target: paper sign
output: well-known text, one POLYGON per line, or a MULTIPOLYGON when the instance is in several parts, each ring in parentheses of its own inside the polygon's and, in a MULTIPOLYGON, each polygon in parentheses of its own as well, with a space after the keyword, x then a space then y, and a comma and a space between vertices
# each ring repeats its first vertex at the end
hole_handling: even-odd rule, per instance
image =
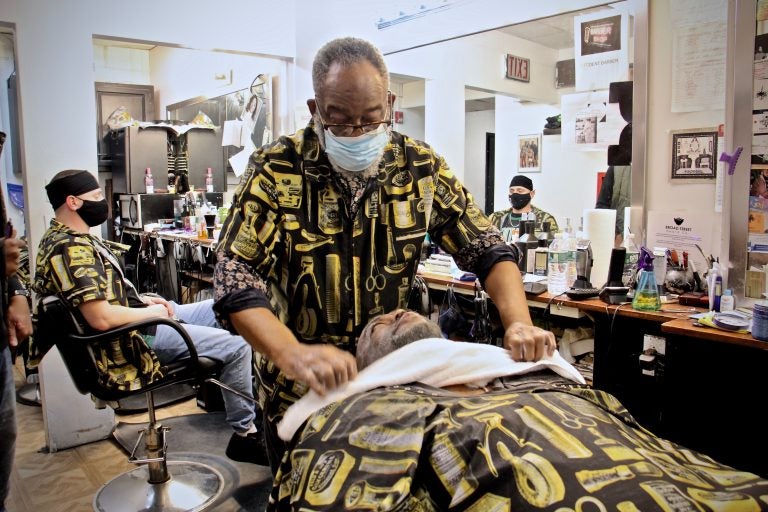
POLYGON ((712 230, 707 220, 696 212, 686 210, 668 211, 650 210, 648 214, 647 239, 647 247, 661 247, 672 250, 676 250, 680 255, 684 251, 688 253, 689 260, 694 262, 697 270, 701 275, 709 267, 702 253, 710 256, 711 246, 709 236, 712 230))
POLYGON ((233 170, 234 174, 239 178, 245 171, 249 162, 250 157, 254 151, 254 147, 252 143, 247 146, 241 151, 229 158, 229 162, 233 170))
POLYGON ((242 147, 241 138, 242 122, 239 120, 229 120, 224 122, 222 138, 222 146, 232 145, 233 146, 242 147))
POLYGON ((577 90, 603 89, 609 87, 610 82, 625 81, 628 77, 628 14, 615 9, 611 9, 574 17, 574 35, 576 86, 577 90))

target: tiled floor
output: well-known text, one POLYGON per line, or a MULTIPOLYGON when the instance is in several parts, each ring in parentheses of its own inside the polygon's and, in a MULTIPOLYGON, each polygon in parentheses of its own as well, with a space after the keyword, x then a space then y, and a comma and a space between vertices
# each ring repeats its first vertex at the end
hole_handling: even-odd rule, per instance
MULTIPOLYGON (((127 462, 127 456, 115 441, 109 439, 53 453, 45 453, 45 438, 41 408, 17 404, 17 421, 19 429, 15 462, 11 478, 11 494, 5 505, 9 512, 75 512, 92 510, 92 499, 99 487, 120 473, 135 468, 127 462)), ((198 408, 194 398, 180 404, 159 409, 157 413, 159 418, 205 412, 198 408)), ((120 416, 120 421, 135 422, 147 421, 145 413, 132 416, 120 416)), ((23 369, 17 362, 15 377, 17 387, 24 383, 23 369)))

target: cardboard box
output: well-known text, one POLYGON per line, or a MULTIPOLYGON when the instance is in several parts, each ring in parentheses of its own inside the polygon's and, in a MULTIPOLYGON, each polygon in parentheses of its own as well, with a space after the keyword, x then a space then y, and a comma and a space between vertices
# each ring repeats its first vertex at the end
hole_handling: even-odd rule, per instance
POLYGON ((766 280, 766 273, 762 271, 747 270, 746 274, 745 291, 745 296, 752 298, 763 298, 763 293, 765 292, 766 280))

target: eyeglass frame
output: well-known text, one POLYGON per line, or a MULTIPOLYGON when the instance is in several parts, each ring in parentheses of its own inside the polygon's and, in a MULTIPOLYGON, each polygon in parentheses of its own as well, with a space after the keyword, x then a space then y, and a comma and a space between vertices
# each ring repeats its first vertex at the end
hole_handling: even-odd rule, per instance
POLYGON ((315 102, 318 107, 317 112, 319 119, 322 124, 324 129, 329 129, 335 135, 341 137, 348 137, 355 133, 356 130, 360 130, 364 134, 373 132, 376 129, 383 124, 387 125, 392 122, 391 111, 391 103, 392 93, 389 89, 387 92, 386 113, 386 118, 379 121, 355 124, 347 123, 326 123, 323 118, 320 112, 321 109, 319 100, 315 97, 315 102), (343 128, 352 130, 346 135, 334 133, 333 128, 343 128), (366 127, 373 127, 371 128, 366 130, 366 127))

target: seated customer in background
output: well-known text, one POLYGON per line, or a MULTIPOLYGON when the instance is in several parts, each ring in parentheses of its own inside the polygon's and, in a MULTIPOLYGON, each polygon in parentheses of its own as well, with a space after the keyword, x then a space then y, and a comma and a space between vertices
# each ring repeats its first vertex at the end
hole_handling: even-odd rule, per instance
POLYGON ((491 222, 503 232, 506 236, 509 230, 517 231, 522 215, 533 212, 536 218, 536 230, 543 230, 545 221, 549 223, 551 232, 555 232, 559 231, 556 219, 549 213, 532 205, 532 201, 536 194, 532 181, 529 177, 518 174, 511 181, 509 187, 509 200, 512 208, 495 212, 490 217, 491 222))
MULTIPOLYGON (((252 362, 252 349, 243 339, 219 328, 212 309, 212 300, 191 304, 179 305, 158 297, 140 296, 132 283, 126 279, 118 259, 102 241, 89 233, 89 228, 98 226, 107 220, 108 204, 98 183, 91 173, 81 170, 66 170, 57 174, 46 187, 49 200, 55 211, 55 217, 41 240, 36 262, 35 291, 42 296, 56 295, 79 312, 91 328, 97 331, 105 331, 133 322, 155 318, 174 318, 180 320, 196 347, 199 356, 223 363, 220 380, 248 397, 253 397, 252 362)), ((105 378, 107 387, 127 390, 139 388, 142 380, 151 381, 162 373, 161 365, 188 356, 186 345, 180 335, 168 325, 158 325, 152 335, 133 332, 127 342, 117 339, 112 343, 94 346, 95 356, 105 378)), ((232 460, 268 465, 263 436, 255 424, 257 410, 255 403, 229 392, 223 391, 227 422, 235 429, 225 453, 232 460)))

